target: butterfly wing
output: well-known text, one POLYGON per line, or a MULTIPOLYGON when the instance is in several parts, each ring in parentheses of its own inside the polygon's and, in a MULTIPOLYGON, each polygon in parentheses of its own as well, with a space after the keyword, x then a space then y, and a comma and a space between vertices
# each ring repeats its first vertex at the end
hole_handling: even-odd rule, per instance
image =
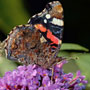
POLYGON ((35 28, 31 25, 19 25, 21 26, 16 26, 10 33, 6 41, 5 47, 6 57, 11 60, 17 61, 18 60, 19 62, 26 63, 34 63, 34 59, 35 61, 37 56, 36 53, 34 53, 34 50, 37 49, 38 46, 40 42, 40 35, 39 31, 35 30, 35 28))
POLYGON ((28 21, 28 25, 29 24, 35 25, 36 29, 37 29, 41 32, 43 36, 52 47, 52 48, 56 49, 54 48, 58 48, 59 49, 61 45, 62 41, 63 28, 64 24, 63 18, 64 18, 63 12, 63 8, 60 2, 58 1, 54 1, 49 3, 48 3, 43 11, 31 17, 32 18, 28 21))

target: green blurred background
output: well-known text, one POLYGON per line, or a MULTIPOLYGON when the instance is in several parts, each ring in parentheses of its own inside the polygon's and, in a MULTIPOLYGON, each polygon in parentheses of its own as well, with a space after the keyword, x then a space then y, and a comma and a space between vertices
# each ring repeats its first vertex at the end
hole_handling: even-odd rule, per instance
MULTIPOLYGON (((78 69, 82 71, 82 74, 86 75, 87 78, 90 83, 90 55, 90 54, 87 49, 86 49, 87 47, 90 51, 90 19, 89 21, 90 13, 90 0, 58 0, 62 3, 64 10, 64 19, 65 25, 64 30, 63 43, 74 43, 79 44, 82 46, 70 44, 63 44, 61 51, 59 54, 59 56, 72 57, 79 57, 79 60, 74 61, 70 61, 65 67, 65 71, 68 72, 72 71, 71 72, 75 73, 78 69), (85 46, 86 48, 84 48, 85 46)), ((22 24, 26 24, 30 17, 33 15, 42 11, 47 3, 54 0, 0 0, 0 41, 2 41, 6 38, 8 33, 11 31, 14 26, 22 24)), ((3 75, 5 71, 12 70, 16 68, 18 64, 14 63, 11 61, 6 60, 4 57, 0 57, 0 76, 2 76, 3 75), (6 69, 5 67, 6 65, 6 69)), ((89 82, 86 90, 90 90, 90 84, 89 82)))

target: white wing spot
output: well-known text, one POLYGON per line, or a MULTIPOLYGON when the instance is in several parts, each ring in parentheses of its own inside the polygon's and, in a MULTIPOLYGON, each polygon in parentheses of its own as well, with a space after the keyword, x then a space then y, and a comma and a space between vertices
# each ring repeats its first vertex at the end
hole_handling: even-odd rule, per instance
POLYGON ((58 19, 54 18, 53 19, 51 23, 56 25, 63 26, 64 24, 63 20, 58 19))
POLYGON ((44 23, 47 23, 47 21, 48 20, 44 19, 44 23))
POLYGON ((48 19, 52 18, 51 17, 50 14, 47 14, 46 17, 48 19))

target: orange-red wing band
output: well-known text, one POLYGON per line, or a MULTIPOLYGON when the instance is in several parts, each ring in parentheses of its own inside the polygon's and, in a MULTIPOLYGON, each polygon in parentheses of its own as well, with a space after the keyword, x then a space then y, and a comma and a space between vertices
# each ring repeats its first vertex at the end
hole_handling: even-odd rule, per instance
POLYGON ((58 46, 59 42, 59 39, 53 35, 51 31, 50 30, 45 28, 42 24, 37 24, 36 23, 35 28, 41 31, 42 32, 46 32, 47 30, 47 36, 45 36, 53 42, 53 44, 57 44, 58 46))
POLYGON ((46 32, 46 28, 41 24, 37 24, 36 23, 35 28, 41 31, 42 32, 46 32))
POLYGON ((47 38, 49 38, 53 43, 58 45, 59 43, 59 39, 53 35, 51 31, 49 30, 47 30, 47 38))

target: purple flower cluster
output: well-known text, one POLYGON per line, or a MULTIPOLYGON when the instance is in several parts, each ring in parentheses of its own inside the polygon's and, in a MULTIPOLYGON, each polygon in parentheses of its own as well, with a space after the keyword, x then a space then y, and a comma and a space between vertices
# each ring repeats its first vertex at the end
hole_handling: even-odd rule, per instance
POLYGON ((62 61, 61 63, 56 65, 56 66, 53 67, 53 69, 45 69, 41 67, 36 65, 20 66, 15 70, 12 72, 10 71, 5 73, 4 77, 0 78, 0 90, 81 90, 85 89, 84 83, 85 85, 87 82, 88 81, 84 80, 85 76, 82 76, 80 73, 80 71, 77 71, 77 74, 75 78, 73 78, 73 74, 71 73, 67 73, 69 74, 64 73, 62 69, 63 64, 64 64, 68 61, 62 61))

